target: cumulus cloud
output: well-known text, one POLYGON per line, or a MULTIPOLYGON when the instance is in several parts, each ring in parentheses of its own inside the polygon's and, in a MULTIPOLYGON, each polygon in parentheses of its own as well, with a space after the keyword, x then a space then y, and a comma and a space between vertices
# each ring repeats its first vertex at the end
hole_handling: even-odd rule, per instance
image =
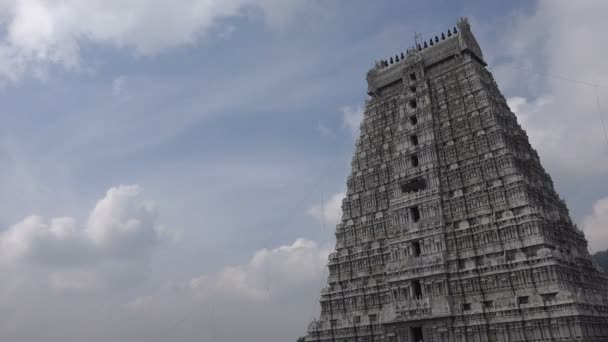
POLYGON ((345 192, 341 192, 331 195, 327 201, 320 203, 315 204, 308 209, 308 214, 317 220, 321 223, 331 228, 335 227, 340 221, 342 212, 342 201, 345 196, 345 192))
MULTIPOLYGON (((597 1, 587 2, 582 6, 569 1, 539 1, 533 14, 515 16, 499 43, 502 54, 494 65, 495 74, 501 86, 517 97, 511 98, 509 102, 520 117, 542 159, 551 169, 576 176, 595 175, 608 172, 608 145, 605 139, 599 115, 604 115, 604 121, 608 121, 606 112, 598 112, 595 88, 579 82, 608 84, 608 65, 603 57, 608 51, 608 46, 596 41, 597 34, 604 31, 604 19, 602 14, 608 11, 608 2, 597 1), (569 17, 568 23, 559 19, 569 17)), ((604 108, 608 107, 608 91, 604 88, 598 88, 597 96, 604 108)))
POLYGON ((547 106, 551 106, 554 102, 550 96, 541 96, 531 101, 524 97, 516 96, 507 99, 507 102, 511 110, 517 115, 519 123, 523 126, 527 128, 526 132, 533 147, 545 146, 551 142, 546 140, 551 138, 548 134, 549 132, 543 127, 539 127, 535 123, 544 113, 547 106))
POLYGON ((346 106, 339 108, 342 113, 343 125, 350 130, 353 136, 357 137, 359 133, 360 127, 361 122, 363 118, 364 111, 362 107, 353 107, 346 106))
MULTIPOLYGON (((298 335, 294 336, 294 331, 300 331, 300 335, 304 335, 307 323, 318 311, 318 295, 321 287, 325 282, 327 258, 331 250, 330 246, 320 246, 316 242, 304 239, 298 239, 291 244, 257 251, 243 264, 223 268, 218 272, 197 277, 181 283, 172 285, 159 292, 132 300, 125 306, 132 318, 143 321, 156 319, 164 324, 153 328, 166 331, 175 326, 176 322, 180 323, 179 328, 171 332, 171 339, 182 340, 193 339, 204 331, 209 341, 240 341, 245 340, 254 342, 294 340, 298 335), (248 322, 238 329, 234 329, 233 321, 248 322), (267 328, 272 321, 272 329, 267 328)), ((169 338, 168 332, 164 337, 169 338)))
POLYGON ((137 186, 121 186, 109 189, 103 199, 98 202, 90 215, 85 229, 86 237, 96 246, 119 253, 130 253, 134 250, 139 250, 156 242, 158 238, 157 211, 154 202, 144 200, 141 196, 141 189, 137 186))
MULTIPOLYGON (((26 71, 38 72, 49 64, 60 65, 68 69, 78 68, 81 64, 81 44, 85 41, 135 49, 138 53, 147 55, 157 53, 176 46, 192 44, 205 35, 216 26, 219 19, 241 16, 250 8, 258 9, 272 26, 284 24, 294 11, 301 7, 304 1, 248 0, 189 0, 181 1, 178 6, 171 2, 159 0, 148 1, 132 0, 86 0, 47 1, 43 0, 7 0, 0 3, 0 19, 4 27, 0 39, 0 76, 15 81, 26 71)), ((226 37, 228 32, 234 30, 229 28, 218 31, 220 36, 226 37)))
POLYGON ((313 241, 298 238, 293 244, 282 246, 272 249, 264 249, 257 251, 247 263, 243 265, 227 267, 217 274, 198 277, 191 280, 187 283, 187 289, 200 298, 205 299, 211 296, 224 296, 228 297, 237 296, 253 301, 262 301, 269 300, 271 296, 278 295, 312 279, 317 280, 325 265, 329 251, 326 247, 322 248, 313 241))
POLYGON ((29 216, 0 233, 0 255, 3 262, 27 261, 39 264, 50 264, 64 266, 89 263, 106 258, 116 258, 139 254, 159 241, 161 229, 157 222, 157 210, 154 203, 143 199, 140 187, 133 185, 110 188, 103 199, 98 201, 84 225, 79 225, 74 217, 59 217, 48 220, 36 215, 29 216))
POLYGON ((583 219, 582 223, 582 227, 589 244, 590 249, 592 253, 608 249, 608 196, 597 201, 593 206, 592 213, 583 219))

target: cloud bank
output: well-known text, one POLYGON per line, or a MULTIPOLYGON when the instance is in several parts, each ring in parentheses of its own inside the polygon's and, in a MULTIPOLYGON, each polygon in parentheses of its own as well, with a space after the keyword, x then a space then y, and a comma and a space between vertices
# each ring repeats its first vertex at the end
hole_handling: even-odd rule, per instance
POLYGON ((318 311, 317 300, 321 286, 325 283, 325 270, 330 247, 318 245, 314 242, 299 238, 292 244, 270 249, 259 250, 248 260, 240 265, 226 267, 217 273, 200 276, 185 282, 173 285, 160 292, 148 296, 135 299, 126 306, 129 317, 137 317, 141 322, 160 321, 166 322, 160 329, 164 340, 193 340, 205 336, 204 341, 250 341, 255 342, 296 340, 298 336, 305 334, 306 326, 318 311), (238 328, 234 328, 234 322, 243 322, 238 328))
MULTIPOLYGON (((260 12, 266 22, 273 26, 281 26, 296 11, 301 8, 304 1, 300 0, 286 2, 274 0, 188 0, 180 1, 179 6, 174 3, 160 0, 143 1, 139 0, 86 0, 47 1, 43 0, 7 0, 0 3, 0 18, 5 25, 5 31, 0 36, 0 76, 6 80, 16 81, 26 72, 43 75, 47 66, 56 65, 72 70, 82 67, 82 55, 83 45, 88 42, 108 45, 118 48, 129 48, 142 55, 150 55, 160 53, 174 47, 193 44, 210 33, 218 25, 219 20, 236 17, 251 17, 260 12)), ((226 30, 219 30, 218 36, 227 37, 226 30)))

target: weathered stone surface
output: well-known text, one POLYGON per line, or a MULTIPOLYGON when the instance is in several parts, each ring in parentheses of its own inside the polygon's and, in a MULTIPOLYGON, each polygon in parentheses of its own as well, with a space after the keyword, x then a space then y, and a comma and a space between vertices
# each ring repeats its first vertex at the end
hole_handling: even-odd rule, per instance
POLYGON ((484 61, 481 51, 466 19, 460 19, 456 30, 433 40, 433 45, 410 48, 405 57, 391 63, 380 61, 368 74, 368 92, 372 97, 367 103, 344 200, 342 222, 336 226, 336 249, 329 257, 328 285, 321 292, 321 315, 309 327, 306 341, 358 342, 483 341, 608 341, 608 314, 607 277, 593 265, 584 236, 572 222, 565 204, 554 190, 552 181, 541 165, 537 153, 530 145, 527 136, 508 107, 484 61))

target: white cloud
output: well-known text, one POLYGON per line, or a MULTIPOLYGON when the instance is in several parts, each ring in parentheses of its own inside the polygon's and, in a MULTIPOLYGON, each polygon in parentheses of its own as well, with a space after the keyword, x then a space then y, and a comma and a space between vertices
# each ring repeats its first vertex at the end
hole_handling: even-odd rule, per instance
MULTIPOLYGON (((590 0, 583 5, 567 1, 539 1, 533 15, 517 15, 498 43, 502 53, 501 58, 494 68, 500 85, 516 96, 509 101, 519 115, 523 126, 528 132, 535 148, 539 150, 540 156, 550 169, 576 176, 598 175, 608 172, 608 148, 599 117, 594 88, 587 85, 572 82, 567 79, 593 83, 608 84, 608 65, 603 57, 608 53, 608 45, 600 43, 604 28, 604 14, 608 9, 608 2, 590 0), (567 22, 559 18, 570 18, 567 22)), ((604 108, 608 107, 608 91, 602 87, 598 93, 600 101, 604 108)), ((604 121, 608 121, 607 113, 603 112, 604 121)))
POLYGON ((362 107, 353 107, 346 106, 339 108, 343 115, 343 125, 350 130, 353 136, 357 137, 359 133, 361 121, 362 121, 364 111, 362 107))
POLYGON ((238 296, 246 300, 259 301, 269 300, 271 296, 277 295, 309 280, 318 278, 326 264, 329 251, 325 248, 321 248, 313 241, 298 238, 292 245, 281 246, 273 249, 264 249, 257 251, 246 264, 237 266, 227 267, 217 274, 198 277, 188 281, 188 288, 197 296, 204 299, 213 296, 225 296, 229 297, 238 296))
MULTIPOLYGON (((5 26, 5 33, 0 38, 0 75, 14 81, 27 71, 38 73, 48 64, 60 65, 68 69, 79 68, 81 63, 80 45, 85 41, 121 47, 133 48, 140 54, 154 54, 176 46, 192 44, 205 35, 216 25, 219 19, 244 15, 247 8, 259 8, 264 15, 267 22, 274 26, 283 24, 305 2, 300 0, 287 2, 272 0, 184 0, 177 5, 171 2, 159 0, 144 1, 138 0, 86 0, 47 1, 43 0, 5 0, 0 5, 0 20, 5 26)), ((225 37, 234 30, 229 28, 220 31, 219 35, 225 37)))
POLYGON ((213 341, 249 341, 254 342, 295 340, 299 336, 304 334, 308 323, 318 311, 319 304, 317 300, 321 286, 325 284, 327 257, 331 250, 330 246, 320 246, 315 242, 304 239, 298 239, 291 244, 271 249, 263 249, 256 252, 245 262, 239 265, 226 267, 218 272, 197 277, 185 282, 168 286, 164 290, 132 300, 126 306, 132 320, 143 322, 151 321, 162 322, 155 325, 150 325, 150 329, 161 331, 165 339, 180 340, 190 340, 204 332, 204 336, 213 341), (247 322, 234 329, 233 321, 247 322), (166 332, 180 322, 179 328, 168 333, 166 332), (272 329, 268 329, 268 322, 272 322, 272 329), (299 331, 299 335, 294 336, 294 331, 299 331))
POLYGON ((583 219, 582 223, 582 227, 590 247, 592 253, 608 249, 608 197, 599 200, 594 204, 592 213, 583 219))
POLYGON ((549 142, 545 139, 551 139, 547 136, 549 132, 545 129, 534 124, 535 121, 544 114, 546 107, 552 105, 554 101, 550 96, 541 96, 530 102, 527 98, 516 96, 507 99, 507 102, 511 110, 517 115, 519 123, 525 128, 532 146, 535 147, 546 146, 549 142))
POLYGON ((173 283, 163 271, 152 282, 147 258, 135 258, 133 250, 145 250, 160 239, 155 206, 143 198, 141 189, 136 186, 118 186, 108 190, 104 197, 98 201, 84 222, 71 217, 57 218, 46 220, 39 216, 29 216, 0 234, 0 249, 3 253, 0 269, 7 279, 0 287, 0 314, 11 319, 4 321, 0 334, 0 340, 36 341, 43 335, 47 341, 84 340, 94 342, 124 340, 134 341, 167 340, 183 341, 209 338, 216 342, 243 340, 254 342, 290 340, 304 334, 307 324, 319 310, 318 295, 325 283, 327 258, 332 248, 303 238, 279 247, 260 249, 241 262, 173 283), (79 317, 88 317, 87 321, 71 329, 68 340, 58 332, 79 317), (34 334, 26 322, 28 318, 41 321, 34 334), (133 274, 142 273, 148 281, 138 283, 133 274), (236 320, 244 322, 237 330, 232 323, 236 320), (170 284, 159 288, 159 282, 170 284), (267 327, 272 320, 273 330, 267 327))
POLYGON ((135 185, 130 186, 121 186, 109 189, 103 199, 98 202, 89 217, 85 231, 88 238, 96 245, 100 247, 115 250, 121 253, 132 251, 152 244, 158 239, 157 214, 155 203, 141 199, 141 189, 135 185))
POLYGON ((310 215, 321 223, 328 226, 331 230, 340 222, 342 211, 342 201, 345 196, 345 192, 334 193, 330 198, 322 203, 315 204, 307 210, 309 215, 310 215))
POLYGON ((135 185, 110 188, 103 199, 99 200, 89 216, 85 226, 78 226, 76 219, 71 217, 60 217, 51 219, 47 222, 41 216, 31 215, 0 233, 0 252, 1 260, 7 263, 25 261, 41 264, 52 264, 56 266, 70 266, 98 261, 109 258, 117 258, 140 254, 159 241, 161 229, 157 222, 157 211, 153 203, 142 198, 140 188, 135 185))

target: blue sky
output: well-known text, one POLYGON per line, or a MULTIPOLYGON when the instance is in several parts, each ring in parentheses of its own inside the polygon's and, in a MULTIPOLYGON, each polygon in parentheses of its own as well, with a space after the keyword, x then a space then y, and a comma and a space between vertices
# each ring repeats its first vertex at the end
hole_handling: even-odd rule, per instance
POLYGON ((219 1, 185 0, 178 5, 165 1, 83 1, 7 0, 0 2, 0 95, 3 123, 0 127, 0 183, 5 190, 0 197, 0 269, 10 281, 0 287, 0 312, 10 317, 0 330, 1 340, 40 341, 102 341, 195 340, 210 341, 296 341, 317 309, 317 295, 324 281, 324 264, 331 245, 366 92, 365 73, 376 61, 406 50, 417 31, 427 38, 451 28, 460 16, 468 16, 490 68, 576 220, 590 238, 594 250, 608 248, 608 142, 604 139, 599 114, 608 122, 608 87, 598 87, 599 113, 593 87, 562 80, 555 76, 608 85, 608 67, 602 14, 608 9, 604 2, 528 1, 493 2, 481 1, 315 1, 241 0, 219 1), (32 320, 45 321, 36 329, 29 329, 32 320), (232 320, 247 321, 238 327, 231 327, 232 320), (281 328, 268 329, 271 320, 281 328))

